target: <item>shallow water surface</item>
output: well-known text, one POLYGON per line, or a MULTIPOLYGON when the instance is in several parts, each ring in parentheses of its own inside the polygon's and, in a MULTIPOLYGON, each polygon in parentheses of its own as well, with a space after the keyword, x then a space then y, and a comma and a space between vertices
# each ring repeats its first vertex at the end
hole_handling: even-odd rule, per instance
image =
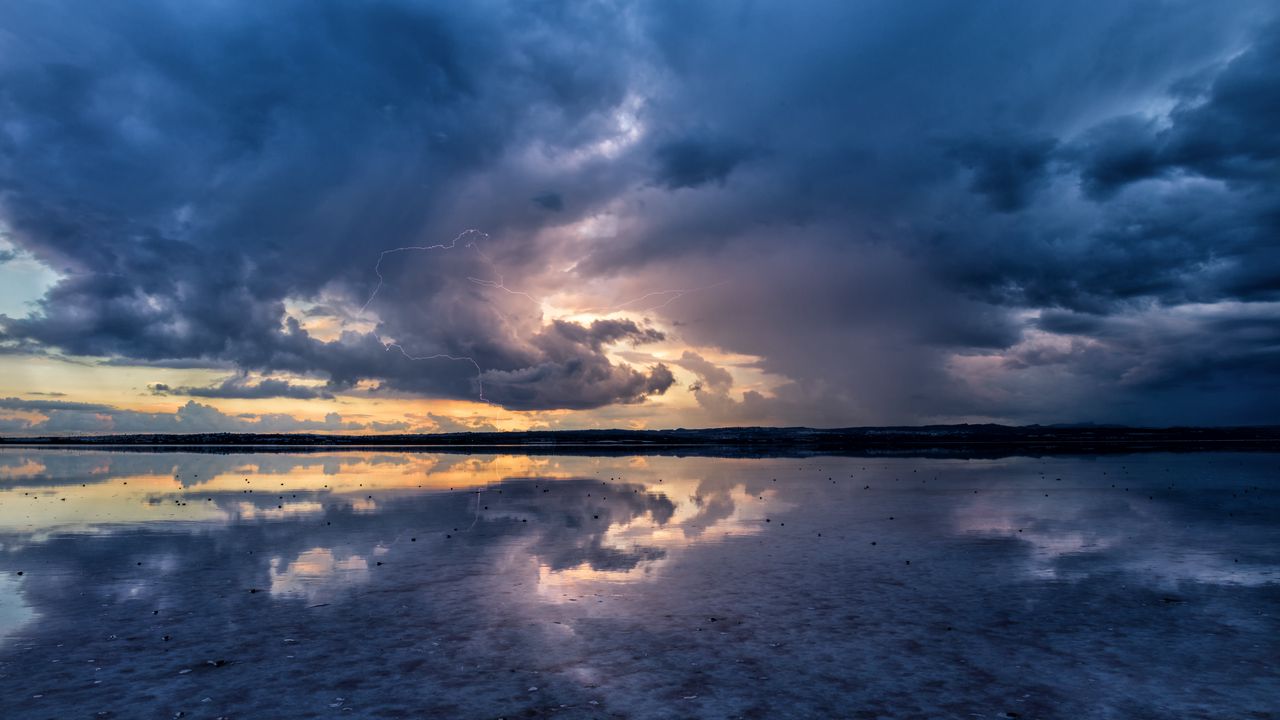
POLYGON ((0 694, 5 718, 309 718, 313 717, 822 718, 1267 718, 1280 716, 1280 457, 1264 453, 1005 459, 576 457, 375 452, 197 454, 9 448, 0 451, 0 694))

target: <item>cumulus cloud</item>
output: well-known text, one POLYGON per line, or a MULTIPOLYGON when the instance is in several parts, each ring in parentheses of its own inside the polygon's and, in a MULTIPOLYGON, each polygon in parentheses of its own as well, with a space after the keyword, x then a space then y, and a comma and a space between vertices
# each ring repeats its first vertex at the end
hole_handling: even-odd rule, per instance
POLYGON ((294 384, 287 381, 268 378, 253 382, 243 375, 235 375, 216 385, 207 387, 192 387, 188 386, 172 387, 163 383, 155 383, 150 386, 153 393, 159 395, 180 395, 193 397, 247 399, 283 398, 298 399, 332 399, 333 395, 323 388, 294 384))
POLYGON ((714 392, 726 392, 731 388, 733 381, 732 375, 726 370, 707 360, 696 352, 685 350, 677 364, 694 373, 698 379, 700 385, 714 392))
MULTIPOLYGON (((316 297, 326 286, 367 293, 378 246, 399 246, 449 227, 448 209, 466 184, 498 165, 504 150, 536 133, 539 142, 569 145, 622 97, 627 67, 598 59, 585 68, 559 42, 566 25, 588 25, 598 49, 626 47, 620 20, 593 10, 559 13, 508 6, 499 11, 395 2, 360 8, 339 3, 282 4, 270 10, 212 4, 98 8, 84 16, 69 4, 3 11, 12 38, 57 37, 51 45, 14 40, 0 73, 7 89, 0 101, 11 122, 0 144, 0 203, 16 242, 65 275, 29 317, 5 320, 4 335, 77 354, 159 363, 195 359, 261 371, 284 370, 328 374, 337 385, 375 376, 389 385, 445 397, 476 397, 468 367, 410 365, 388 356, 379 340, 393 327, 399 341, 419 354, 475 355, 482 368, 506 374, 547 370, 548 362, 529 342, 509 342, 511 329, 493 309, 457 320, 461 327, 424 321, 418 311, 474 301, 474 288, 445 279, 418 289, 413 303, 380 305, 383 331, 322 342, 296 324, 282 327, 285 299, 316 297)), ((536 393, 545 407, 582 406, 584 399, 536 393)), ((601 403, 633 400, 592 386, 583 391, 601 403)), ((483 217, 491 229, 501 228, 504 208, 494 208, 483 217)))
POLYGON ((534 409, 554 404, 574 408, 591 408, 613 403, 636 403, 651 395, 661 395, 674 383, 674 376, 664 364, 657 363, 646 374, 627 366, 614 365, 604 353, 605 345, 629 339, 634 344, 657 341, 665 338, 662 333, 651 328, 641 328, 632 321, 598 320, 588 326, 557 320, 533 337, 533 344, 540 356, 538 363, 513 371, 488 371, 483 374, 486 392, 502 399, 502 404, 513 408, 534 409))

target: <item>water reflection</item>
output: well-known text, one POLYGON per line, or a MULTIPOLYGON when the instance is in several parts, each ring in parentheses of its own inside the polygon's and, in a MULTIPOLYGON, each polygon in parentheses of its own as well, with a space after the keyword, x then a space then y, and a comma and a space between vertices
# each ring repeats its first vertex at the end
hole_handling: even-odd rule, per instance
POLYGON ((369 578, 369 562, 359 554, 337 558, 331 548, 314 548, 303 552, 281 569, 282 562, 279 556, 270 559, 270 591, 273 596, 304 599, 310 604, 330 599, 335 591, 365 583, 369 578))
POLYGON ((1280 629, 1268 609, 1280 598, 1280 503, 1273 455, 1208 455, 1083 459, 931 460, 522 457, 360 452, 205 455, 6 449, 0 455, 0 691, 20 700, 5 717, 145 715, 310 717, 348 707, 359 716, 491 717, 551 713, 564 717, 795 716, 1158 716, 1195 714, 1208 693, 1224 717, 1264 710, 1280 629))
MULTIPOLYGON (((1097 473, 1086 485, 1038 476, 1042 492, 1001 492, 998 486, 969 498, 955 510, 954 523, 958 532, 991 539, 1003 538, 1017 542, 1026 549, 1025 571, 1035 578, 1046 580, 1078 580, 1091 573, 1125 571, 1149 584, 1172 590, 1182 583, 1262 585, 1280 581, 1273 557, 1241 557, 1238 535, 1255 523, 1272 524, 1280 519, 1269 513, 1276 508, 1247 501, 1227 508, 1223 498, 1252 498, 1268 503, 1275 493, 1261 493, 1259 485, 1224 482, 1220 478, 1191 478, 1192 488, 1185 487, 1188 479, 1159 472, 1135 478, 1125 464, 1114 477, 1097 473), (1205 513, 1206 501, 1217 507, 1205 513)), ((1152 469, 1148 458, 1128 461, 1152 469)))
MULTIPOLYGON (((646 575, 673 550, 710 532, 755 533, 766 508, 777 507, 774 490, 748 481, 687 477, 676 467, 655 468, 644 458, 633 458, 621 467, 634 481, 603 473, 620 471, 611 461, 584 458, 358 453, 267 455, 146 454, 93 451, 47 452, 16 450, 0 457, 0 527, 13 543, 42 542, 54 534, 125 533, 138 528, 168 532, 203 532, 202 524, 231 530, 255 523, 367 514, 403 515, 410 510, 457 505, 462 498, 473 507, 445 525, 453 528, 446 537, 517 535, 523 554, 536 560, 548 578, 571 571, 567 577, 620 580, 636 571, 646 575)), ((314 560, 300 556, 281 571, 281 587, 317 586, 323 577, 342 577, 341 573, 308 571, 314 560)), ((379 553, 404 540, 399 536, 374 541, 379 553)), ((330 550, 314 547, 305 553, 333 556, 330 550)), ((363 556, 353 556, 363 569, 363 556)))
POLYGON ((13 575, 0 575, 0 642, 16 630, 21 628, 34 618, 34 612, 23 600, 20 591, 22 582, 20 577, 13 575))

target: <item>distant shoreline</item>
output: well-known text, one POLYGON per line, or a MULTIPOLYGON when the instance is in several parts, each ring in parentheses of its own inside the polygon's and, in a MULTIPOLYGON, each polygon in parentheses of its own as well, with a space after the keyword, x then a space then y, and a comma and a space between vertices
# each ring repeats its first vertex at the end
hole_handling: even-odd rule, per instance
POLYGON ((1065 426, 948 425, 909 427, 869 427, 826 429, 798 428, 735 428, 655 430, 589 430, 383 435, 252 434, 240 433, 140 434, 0 438, 0 447, 90 448, 165 451, 231 452, 247 450, 270 452, 303 452, 341 450, 385 450, 463 453, 514 452, 525 454, 659 454, 737 456, 782 455, 857 455, 934 454, 957 456, 1103 454, 1142 452, 1187 452, 1215 450, 1280 452, 1280 426, 1201 428, 1142 428, 1103 426, 1065 426))

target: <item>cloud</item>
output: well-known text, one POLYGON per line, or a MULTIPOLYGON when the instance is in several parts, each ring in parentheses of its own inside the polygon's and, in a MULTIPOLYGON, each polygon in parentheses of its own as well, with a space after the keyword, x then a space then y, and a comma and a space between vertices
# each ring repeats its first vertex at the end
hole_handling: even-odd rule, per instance
POLYGON ((1051 138, 1020 138, 1015 135, 1007 134, 985 139, 971 139, 955 143, 952 151, 958 162, 972 171, 971 190, 985 196, 993 208, 1002 212, 1011 212, 1022 209, 1030 203, 1032 193, 1047 183, 1049 164, 1058 141, 1051 138))
POLYGON ((974 355, 956 360, 959 377, 983 393, 993 414, 1009 412, 1015 407, 1057 406, 1060 412, 1083 418, 1094 400, 1105 393, 1117 414, 1138 425, 1271 423, 1271 396, 1280 391, 1276 318, 1280 303, 1233 303, 1182 305, 1175 308, 1146 307, 1099 316, 1062 312, 1042 313, 1036 330, 1029 331, 1020 342, 997 355, 974 355), (1247 382, 1252 393, 1230 391, 1240 382, 1247 382))
POLYGON ((155 383, 150 386, 153 394, 164 395, 178 395, 208 398, 242 399, 288 398, 293 399, 332 399, 333 395, 324 388, 293 384, 287 381, 266 378, 253 383, 245 375, 237 375, 228 378, 217 385, 206 387, 174 387, 161 383, 155 383))
POLYGON ((697 353, 686 350, 676 364, 694 373, 697 377, 700 383, 712 391, 719 392, 726 392, 732 387, 733 379, 729 372, 705 359, 697 353))
MULTIPOLYGON (((244 13, 232 6, 101 8, 75 20, 68 5, 5 12, 4 22, 20 36, 44 36, 93 49, 78 57, 44 45, 23 42, 0 69, 5 85, 4 112, 14 120, 0 147, 3 216, 16 242, 65 275, 28 317, 5 320, 5 337, 116 361, 167 364, 195 361, 261 371, 284 369, 329 375, 339 384, 373 376, 438 397, 476 397, 468 368, 410 366, 389 358, 373 333, 324 343, 297 326, 282 329, 287 298, 313 298, 325 288, 367 293, 377 250, 455 227, 445 212, 466 182, 499 164, 504 151, 534 132, 542 143, 592 131, 593 116, 621 100, 627 67, 598 59, 585 68, 548 31, 552 24, 606 21, 599 13, 553 13, 510 7, 502 13, 395 2, 362 9, 338 3, 282 4, 267 12, 244 13), (541 111, 546 122, 526 120, 541 111)), ((546 365, 529 343, 509 343, 510 327, 496 311, 461 320, 465 327, 423 325, 418 310, 474 301, 476 290, 461 279, 436 283, 436 292, 405 307, 384 303, 375 310, 406 346, 469 346, 498 372, 513 373, 546 365)), ((592 26, 593 44, 619 50, 621 27, 592 26)), ((539 392, 539 401, 554 408, 561 402, 550 392, 539 392)), ((480 218, 500 230, 502 209, 480 218)))
POLYGON ((557 193, 548 191, 534 196, 531 200, 540 207, 546 210, 554 212, 559 212, 564 210, 564 202, 562 196, 557 193))
POLYGON ((72 401, 54 400, 34 400, 9 397, 0 399, 0 409, 24 411, 65 411, 88 412, 103 412, 111 410, 109 406, 97 403, 88 403, 72 401))
POLYGON ((544 408, 553 405, 549 398, 557 398, 554 405, 582 409, 617 403, 639 403, 647 396, 664 394, 674 382, 673 374, 660 362, 644 373, 627 366, 613 365, 603 352, 606 345, 625 340, 638 344, 663 340, 663 334, 651 328, 641 328, 632 321, 598 320, 589 326, 557 320, 532 339, 542 359, 537 364, 512 371, 488 371, 482 374, 487 396, 492 395, 507 407, 526 409, 544 408))
POLYGON ((657 165, 655 182, 668 189, 693 188, 710 183, 723 184, 734 169, 754 154, 751 148, 728 141, 690 137, 665 142, 654 149, 654 157, 657 165))
MULTIPOLYGON (((775 4, 456 5, 393 1, 368 5, 288 0, 261 8, 202 2, 131 5, 13 4, 0 9, 9 38, 0 65, 0 218, 13 245, 61 275, 29 316, 1 318, 0 352, 59 352, 137 366, 214 367, 261 376, 318 378, 335 395, 361 384, 389 394, 489 401, 517 410, 632 408, 675 383, 663 363, 619 361, 619 345, 661 342, 675 347, 685 370, 717 351, 750 355, 777 383, 730 399, 704 417, 831 425, 964 419, 1124 421, 1149 415, 1141 398, 1198 422, 1197 403, 1219 397, 1224 422, 1269 380, 1251 332, 1264 334, 1265 314, 1246 332, 1188 316, 1253 304, 1268 314, 1280 290, 1278 162, 1273 115, 1280 63, 1276 8, 1268 2, 1076 4, 829 2, 775 4), (603 295, 615 302, 669 288, 711 288, 635 314, 632 328, 545 317, 544 297, 603 295), (395 254, 379 267, 386 281, 364 314, 382 249, 445 244, 468 226, 490 233, 478 246, 395 254), (1144 349, 1125 347, 1107 333, 1137 317, 1181 330, 1153 333, 1144 349), (1142 353, 1191 356, 1207 347, 1202 369, 1153 368, 1143 383, 1142 353), (1081 352, 1031 351, 1043 333, 1071 336, 1081 352), (967 374, 984 357, 993 370, 967 374)), ((275 379, 185 392, 298 395, 304 387, 275 379)), ((722 396, 712 372, 701 379, 702 392, 722 396)))
POLYGON ((1162 175, 1166 169, 1156 139, 1155 123, 1149 119, 1136 116, 1127 116, 1105 122, 1085 133, 1074 150, 1081 164, 1081 182, 1087 195, 1096 200, 1104 201, 1110 199, 1122 187, 1133 182, 1162 175))
POLYGON ((1280 23, 1272 23, 1259 29, 1253 44, 1231 60, 1202 87, 1195 77, 1187 77, 1176 89, 1178 102, 1168 114, 1167 127, 1131 117, 1109 123, 1088 136, 1081 146, 1083 176, 1100 195, 1141 180, 1184 173, 1248 185, 1270 182, 1280 170, 1280 140, 1276 139, 1272 119, 1280 99, 1280 75, 1275 69, 1280 59, 1280 23))
POLYGON ((4 431, 30 435, 53 434, 114 433, 310 432, 384 431, 389 428, 382 423, 373 424, 345 421, 339 413, 329 413, 321 420, 302 419, 279 413, 229 415, 211 406, 189 401, 173 412, 145 412, 121 409, 105 404, 47 400, 29 400, 12 398, 0 398, 0 410, 39 413, 39 419, 3 418, 4 431))

